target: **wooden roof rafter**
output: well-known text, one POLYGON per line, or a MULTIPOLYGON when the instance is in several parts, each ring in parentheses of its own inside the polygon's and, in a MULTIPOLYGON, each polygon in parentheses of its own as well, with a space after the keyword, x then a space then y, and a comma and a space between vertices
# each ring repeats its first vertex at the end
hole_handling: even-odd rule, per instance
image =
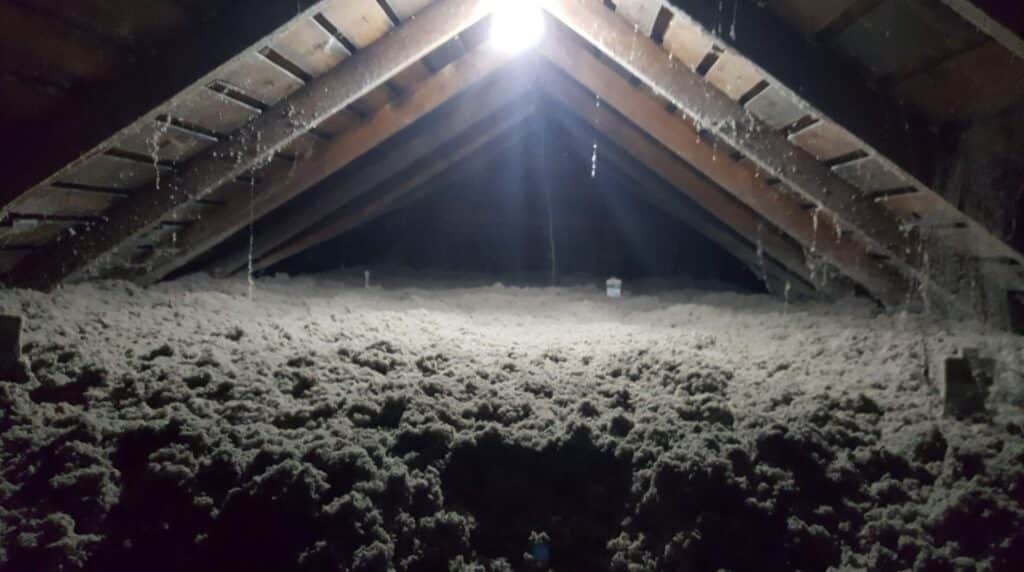
MULTIPOLYGON (((18 285, 41 288, 52 287, 68 276, 83 271, 89 263, 108 254, 121 244, 155 225, 165 213, 191 200, 201 198, 222 185, 264 163, 297 138, 378 86, 412 63, 419 60, 488 14, 490 4, 485 0, 445 0, 431 6, 392 33, 350 57, 345 63, 311 82, 270 111, 259 116, 245 127, 190 161, 166 183, 166 188, 185 190, 181 192, 161 192, 156 188, 118 204, 108 216, 109 223, 67 238, 38 255, 31 255, 19 263, 12 273, 13 282, 18 285)), ((225 236, 217 236, 216 243, 225 236)))
MULTIPOLYGON (((287 205, 273 222, 263 227, 256 238, 253 250, 243 249, 222 257, 214 270, 214 275, 230 275, 245 266, 250 255, 258 260, 310 227, 317 224, 362 195, 376 189, 396 173, 425 158, 430 158, 437 149, 450 143, 487 118, 517 101, 528 97, 533 87, 533 75, 528 66, 515 64, 499 73, 500 75, 476 89, 462 94, 445 109, 437 111, 445 113, 408 140, 399 143, 378 161, 361 169, 329 192, 321 193, 302 203, 287 205)), ((438 161, 447 162, 442 156, 438 161)))
POLYGON ((977 28, 1020 58, 1024 59, 1024 13, 1018 5, 1015 9, 1013 3, 1002 3, 995 0, 940 0, 946 5, 977 28), (1012 14, 1016 16, 1016 22, 1007 22, 1001 21, 997 14, 999 10, 1008 16, 1012 14))
MULTIPOLYGON (((501 132, 476 139, 477 143, 493 146, 490 153, 477 147, 466 150, 466 142, 453 152, 437 152, 437 162, 425 161, 388 181, 366 197, 331 214, 318 226, 312 227, 254 263, 254 271, 264 270, 379 217, 404 198, 417 199, 459 177, 493 156, 495 151, 508 146, 510 141, 486 142, 489 138, 501 139, 501 132)), ((601 160, 610 160, 614 168, 613 177, 654 207, 694 228, 747 265, 754 274, 765 279, 773 292, 780 296, 816 297, 814 286, 781 266, 770 256, 758 253, 757 246, 735 236, 699 213, 700 208, 688 207, 673 200, 673 193, 650 172, 625 162, 616 151, 602 145, 601 160)), ((569 114, 545 104, 542 108, 544 120, 558 126, 573 139, 578 139, 578 125, 570 122, 569 114)), ((522 109, 496 114, 499 123, 514 124, 529 116, 522 109)), ((541 159, 540 145, 532 145, 525 154, 535 162, 541 159)), ((570 146, 571 151, 589 161, 589 140, 587 149, 574 145, 570 146)), ((517 140, 522 134, 518 131, 505 137, 512 141, 517 140)), ((213 266, 225 267, 223 263, 214 261, 213 266)), ((775 243, 768 241, 770 250, 775 243)))
MULTIPOLYGON (((584 118, 601 113, 607 130, 613 123, 604 107, 611 106, 674 153, 677 159, 688 163, 798 242, 808 251, 820 256, 862 285, 886 305, 895 306, 907 301, 908 284, 886 268, 848 234, 844 235, 826 215, 814 221, 814 215, 804 210, 798 202, 769 185, 766 177, 750 165, 727 161, 725 156, 701 140, 697 128, 677 114, 668 111, 655 100, 636 90, 626 79, 598 61, 595 56, 565 37, 546 40, 540 50, 554 66, 600 98, 602 106, 596 107, 577 85, 563 76, 548 74, 540 84, 554 97, 566 103, 567 109, 579 109, 584 118)), ((802 261, 780 257, 792 271, 798 272, 802 261)), ((710 194, 700 201, 702 205, 715 196, 710 194)), ((731 215, 716 213, 720 218, 731 215)))
MULTIPOLYGON (((254 264, 254 270, 265 270, 278 263, 328 241, 360 225, 365 224, 384 214, 397 203, 422 187, 432 190, 437 189, 439 180, 446 180, 446 174, 462 166, 493 141, 507 134, 532 116, 536 106, 530 99, 524 102, 512 102, 475 125, 470 131, 447 143, 433 156, 427 157, 383 182, 362 200, 347 203, 323 218, 320 222, 293 235, 278 247, 262 255, 254 264)), ((238 265, 233 263, 221 267, 228 268, 238 265)), ((233 273, 239 272, 243 268, 236 268, 233 273)))
MULTIPOLYGON (((916 176, 928 170, 914 157, 900 154, 911 146, 900 144, 918 132, 896 130, 893 146, 884 148, 886 129, 873 129, 871 119, 881 117, 883 126, 902 111, 872 97, 866 114, 848 93, 835 102, 827 97, 835 69, 805 86, 797 72, 779 67, 779 54, 799 54, 789 42, 764 57, 752 51, 755 39, 775 32, 770 28, 748 36, 742 22, 734 35, 711 34, 714 1, 696 0, 683 9, 657 0, 619 0, 614 12, 599 0, 540 0, 540 4, 558 21, 539 50, 564 75, 543 88, 556 100, 552 85, 576 82, 595 93, 674 156, 673 172, 693 167, 815 255, 822 256, 890 306, 904 304, 920 283, 948 301, 948 290, 934 282, 921 258, 921 241, 901 225, 913 222, 900 209, 908 197, 934 203, 933 193, 916 176), (907 185, 912 194, 870 194, 891 189, 894 184, 907 185), (729 148, 725 154, 707 150, 717 144, 729 148), (696 125, 664 107, 682 110, 696 125), (781 190, 783 186, 804 196, 803 201, 781 190), (575 43, 576 34, 592 45, 585 48, 575 43), (614 63, 593 57, 594 48, 614 63), (821 206, 809 213, 806 199, 821 206)), ((19 285, 52 286, 68 276, 85 276, 104 256, 173 221, 174 247, 152 252, 142 282, 158 281, 255 221, 279 209, 328 176, 399 133, 469 87, 506 65, 509 60, 459 41, 457 36, 490 13, 487 0, 440 0, 424 10, 428 0, 390 0, 391 19, 371 0, 375 16, 365 30, 339 31, 325 15, 337 0, 316 3, 315 18, 304 12, 297 20, 341 47, 339 53, 295 52, 296 74, 305 86, 285 100, 254 97, 255 119, 241 130, 226 129, 221 139, 194 158, 168 164, 163 187, 132 189, 104 214, 111 221, 31 254, 18 265, 13 276, 19 285), (286 168, 259 175, 255 202, 245 193, 229 194, 212 202, 205 199, 269 160, 285 158, 286 168), (437 74, 392 88, 386 83, 442 45, 452 47, 437 74), (326 137, 316 126, 358 106, 355 126, 326 137), (208 208, 201 223, 181 224, 174 213, 208 208), (403 22, 393 31, 375 40, 391 28, 392 20, 403 22), (235 162, 216 161, 218 155, 236 158, 235 162)), ((298 216, 285 234, 274 233, 260 252, 267 255, 305 230, 298 216)), ((787 271, 805 277, 807 263, 779 248, 778 260, 787 271)), ((363 174, 364 190, 377 188, 380 179, 363 174)), ((964 226, 974 232, 978 226, 951 207, 964 226)), ((333 22, 345 22, 348 12, 333 12, 333 22)), ((807 67, 821 70, 821 58, 811 58, 807 67)), ((214 96, 232 99, 233 93, 212 90, 214 96)), ((255 46, 244 53, 267 59, 255 46)), ((750 241, 750 224, 741 235, 750 241)), ((590 104, 572 95, 584 109, 590 104)), ((562 96, 579 86, 563 87, 562 96)))
MULTIPOLYGON (((129 128, 146 121, 151 122, 168 113, 174 104, 174 96, 194 86, 204 86, 215 79, 217 70, 226 62, 258 52, 260 46, 271 37, 285 32, 296 20, 296 8, 285 3, 271 2, 248 7, 244 10, 228 10, 195 28, 190 36, 175 42, 175 49, 162 55, 141 59, 130 74, 93 97, 87 97, 58 111, 49 122, 50 128, 33 132, 31 140, 25 141, 4 158, 11 176, 0 199, 4 205, 35 187, 52 184, 97 154, 117 145, 120 140, 133 135, 129 128)), ((300 14, 312 16, 328 2, 321 0, 300 14)))
MULTIPOLYGON (((858 141, 860 147, 922 182, 933 178, 941 146, 927 121, 914 111, 888 99, 865 85, 855 67, 826 50, 809 45, 803 37, 784 26, 770 11, 750 0, 734 0, 725 7, 716 0, 694 0, 685 3, 671 0, 627 0, 660 4, 673 18, 670 28, 678 28, 680 34, 702 36, 722 49, 719 55, 741 61, 760 80, 764 80, 786 105, 801 108, 803 113, 838 126, 858 141)), ((666 36, 665 46, 672 49, 672 37, 666 36)))
POLYGON ((420 83, 416 89, 405 98, 384 107, 371 117, 322 146, 293 170, 262 182, 258 185, 256 202, 252 204, 248 196, 236 196, 222 208, 207 218, 202 226, 189 229, 177 243, 177 251, 152 262, 140 279, 145 284, 160 280, 202 254, 242 228, 284 205, 346 165, 352 162, 436 109, 453 97, 495 73, 507 60, 501 56, 481 50, 467 55, 420 83))
MULTIPOLYGON (((645 202, 689 226, 746 265, 753 274, 762 280, 771 293, 789 299, 789 297, 814 298, 821 295, 805 263, 793 270, 777 261, 776 256, 786 256, 786 249, 779 249, 770 239, 766 248, 764 236, 774 237, 773 230, 760 220, 754 229, 741 225, 735 220, 726 222, 713 211, 709 213, 699 200, 685 201, 680 195, 693 188, 695 181, 689 180, 675 184, 658 176, 656 163, 637 150, 634 156, 601 132, 600 161, 609 163, 616 168, 613 174, 623 187, 631 190, 645 202)), ((572 138, 578 140, 581 146, 573 146, 572 150, 584 159, 592 158, 583 154, 594 140, 582 129, 583 121, 571 119, 572 111, 559 109, 553 116, 557 125, 572 138)), ((595 121, 592 130, 600 134, 601 121, 595 121)), ((798 248, 795 254, 802 255, 798 248)))
MULTIPOLYGON (((946 151, 934 127, 936 106, 958 102, 972 109, 973 94, 986 101, 985 108, 1018 91, 1020 82, 1009 82, 1005 90, 991 89, 989 80, 1001 71, 1008 77, 1018 77, 1022 66, 1009 64, 1023 24, 1018 9, 987 0, 944 0, 951 17, 961 16, 965 22, 947 29, 960 36, 975 26, 994 39, 973 50, 952 52, 960 55, 933 70, 912 76, 920 80, 907 95, 897 88, 888 96, 869 89, 857 67, 807 43, 802 36, 785 25, 760 2, 737 0, 724 5, 713 0, 666 2, 659 0, 623 0, 628 3, 662 4, 662 15, 671 15, 662 47, 694 69, 703 56, 741 62, 763 89, 743 105, 753 114, 765 117, 760 106, 767 103, 768 118, 780 111, 805 115, 787 134, 791 142, 826 164, 832 171, 897 217, 901 226, 912 229, 946 226, 950 229, 933 242, 933 259, 951 253, 969 258, 1008 261, 999 272, 1018 288, 1024 287, 1024 256, 993 235, 994 229, 987 229, 945 201, 933 187, 946 151), (995 69, 981 80, 963 69, 989 69, 995 69), (953 84, 945 86, 933 78, 934 73, 953 84), (956 81, 958 68, 964 81, 956 81), (1002 22, 991 14, 1002 14, 1002 22)), ((798 19, 809 34, 825 28, 829 36, 863 18, 879 3, 837 2, 805 3, 779 1, 789 20, 798 19)), ((713 65, 705 78, 721 88, 714 75, 719 65, 713 65)), ((923 15, 905 14, 915 26, 936 25, 912 21, 923 15)), ((941 7, 926 3, 918 8, 928 13, 941 7)), ((884 34, 879 21, 874 22, 877 35, 884 34)), ((888 23, 896 30, 902 30, 898 21, 888 23)))

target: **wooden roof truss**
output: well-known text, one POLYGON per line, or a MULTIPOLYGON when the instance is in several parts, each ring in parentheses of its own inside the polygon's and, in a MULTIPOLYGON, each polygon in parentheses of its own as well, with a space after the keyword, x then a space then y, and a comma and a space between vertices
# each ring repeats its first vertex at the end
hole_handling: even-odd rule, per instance
POLYGON ((808 54, 805 45, 772 38, 772 26, 759 25, 758 14, 739 19, 740 30, 721 31, 721 17, 702 0, 681 8, 656 0, 620 0, 613 11, 600 0, 538 0, 550 16, 548 32, 535 53, 511 59, 484 47, 484 22, 493 4, 486 0, 321 0, 211 70, 205 59, 200 77, 123 127, 103 125, 72 143, 92 149, 9 196, 0 267, 13 285, 48 289, 66 280, 114 273, 151 284, 208 256, 212 249, 257 224, 253 250, 238 248, 219 253, 206 268, 224 276, 248 267, 251 258, 260 270, 400 206, 481 161, 533 114, 541 112, 572 137, 591 132, 608 142, 618 175, 646 199, 694 227, 757 270, 774 290, 822 291, 833 288, 817 278, 814 261, 822 260, 887 306, 900 306, 920 294, 953 310, 957 286, 928 266, 935 248, 1002 264, 1007 286, 1024 289, 1023 257, 944 200, 925 184, 934 172, 934 134, 920 121, 860 84, 821 54, 808 54), (680 200, 691 201, 699 212, 679 208, 680 200))

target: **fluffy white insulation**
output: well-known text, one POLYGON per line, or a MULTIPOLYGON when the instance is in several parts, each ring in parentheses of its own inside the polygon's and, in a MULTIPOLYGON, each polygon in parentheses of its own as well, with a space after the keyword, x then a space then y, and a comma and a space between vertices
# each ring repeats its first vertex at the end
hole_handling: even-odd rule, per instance
POLYGON ((119 281, 77 285, 52 294, 0 291, 0 313, 23 315, 25 376, 0 380, 0 571, 46 570, 808 570, 1024 570, 1024 342, 976 324, 939 323, 920 316, 883 315, 864 302, 790 305, 766 296, 681 291, 608 300, 601 287, 532 288, 393 283, 365 290, 359 277, 275 278, 258 282, 251 300, 245 282, 191 278, 145 290, 119 281), (938 378, 943 358, 973 347, 999 362, 987 412, 963 421, 943 417, 938 378))

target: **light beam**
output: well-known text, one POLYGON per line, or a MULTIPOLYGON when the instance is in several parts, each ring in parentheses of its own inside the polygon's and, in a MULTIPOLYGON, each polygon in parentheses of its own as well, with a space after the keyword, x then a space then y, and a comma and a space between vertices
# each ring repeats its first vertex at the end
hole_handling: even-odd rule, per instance
POLYGON ((492 16, 490 43, 496 49, 508 54, 518 54, 538 45, 544 34, 545 25, 543 12, 534 0, 500 0, 492 16))

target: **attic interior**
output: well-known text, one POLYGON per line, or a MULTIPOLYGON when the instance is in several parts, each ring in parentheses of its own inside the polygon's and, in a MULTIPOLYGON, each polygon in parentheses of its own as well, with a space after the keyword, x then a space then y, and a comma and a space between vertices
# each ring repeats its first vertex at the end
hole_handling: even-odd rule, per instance
POLYGON ((0 5, 0 134, 4 172, 0 243, 0 570, 1008 570, 1024 570, 1024 31, 1024 6, 997 0, 319 0, 255 3, 238 0, 11 0, 0 5))

